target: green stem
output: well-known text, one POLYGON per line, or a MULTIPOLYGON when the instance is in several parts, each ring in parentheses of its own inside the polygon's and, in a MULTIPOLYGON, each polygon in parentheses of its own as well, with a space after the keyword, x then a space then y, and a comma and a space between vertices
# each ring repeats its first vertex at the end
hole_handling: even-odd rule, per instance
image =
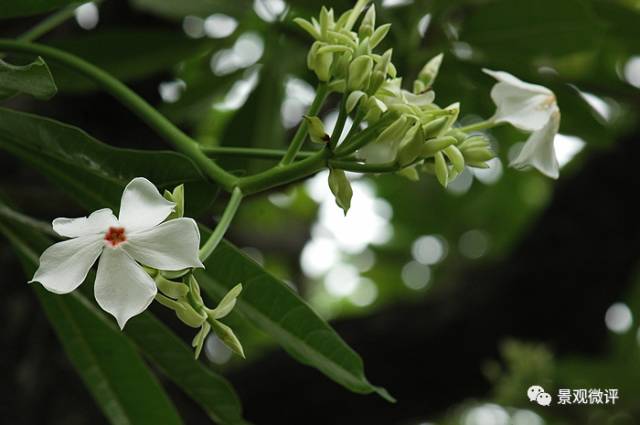
POLYGON ((330 167, 348 171, 362 173, 389 173, 398 171, 402 169, 395 161, 391 162, 376 164, 369 164, 338 160, 330 160, 329 163, 330 167))
MULTIPOLYGON (((303 118, 296 132, 286 153, 279 164, 283 165, 288 165, 293 161, 303 144, 307 134, 307 122, 303 118)), ((317 88, 314 100, 307 113, 307 115, 314 116, 318 113, 328 94, 328 88, 326 83, 320 83, 317 88)))
POLYGON ((496 122, 491 119, 490 119, 488 120, 487 120, 476 123, 462 127, 456 129, 465 132, 470 132, 491 128, 501 124, 496 122))
MULTIPOLYGON (((242 157, 261 159, 272 159, 279 160, 286 154, 285 150, 274 149, 254 148, 230 147, 206 147, 204 146, 200 149, 207 155, 215 157, 221 156, 242 157)), ((317 153, 313 151, 300 151, 296 154, 296 158, 301 158, 299 159, 307 158, 317 153)))
POLYGON ((220 221, 215 228, 205 243, 201 248, 199 254, 199 258, 203 263, 208 258, 218 245, 224 236, 230 225, 237 211, 243 197, 243 192, 237 187, 232 190, 230 199, 225 209, 220 221))
POLYGON ((379 129, 384 127, 398 117, 394 114, 387 113, 374 124, 370 126, 355 136, 350 140, 344 142, 336 151, 336 156, 340 157, 351 154, 371 141, 371 136, 375 134, 379 129))
POLYGON ((253 194, 261 191, 292 182, 311 175, 319 171, 325 167, 330 153, 329 149, 324 149, 309 157, 285 166, 277 166, 258 174, 241 178, 238 182, 238 185, 246 195, 253 194))
POLYGON ((139 96, 125 85, 101 69, 73 55, 54 48, 42 45, 3 39, 0 39, 0 50, 35 54, 48 58, 60 64, 85 75, 127 107, 159 134, 174 145, 177 150, 190 157, 202 170, 206 175, 223 186, 228 191, 232 190, 238 178, 223 169, 207 157, 201 150, 199 145, 139 96))
MULTIPOLYGON (((75 15, 75 10, 84 2, 79 2, 70 5, 67 7, 57 12, 52 14, 18 37, 16 39, 20 41, 32 41, 38 39, 70 18, 75 15)), ((94 0, 93 3, 97 5, 103 1, 101 0, 94 0)))
POLYGON ((343 95, 341 102, 340 101, 339 114, 334 129, 332 133, 329 146, 331 151, 335 150, 336 146, 337 146, 345 126, 346 120, 348 115, 346 111, 346 96, 343 95))

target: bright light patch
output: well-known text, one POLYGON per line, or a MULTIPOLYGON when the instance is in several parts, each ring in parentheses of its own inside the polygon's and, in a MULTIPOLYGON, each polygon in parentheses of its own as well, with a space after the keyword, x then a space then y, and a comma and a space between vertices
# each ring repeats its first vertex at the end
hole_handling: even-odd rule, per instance
POLYGON ((355 305, 361 307, 365 307, 370 305, 377 299, 378 293, 378 289, 375 283, 371 280, 366 278, 362 278, 359 282, 355 291, 350 295, 349 300, 355 305))
POLYGON ((461 195, 467 192, 471 187, 473 183, 473 175, 469 169, 465 168, 461 174, 448 184, 446 190, 451 193, 458 195, 461 195))
POLYGON ((615 333, 621 334, 627 332, 631 327, 633 323, 633 316, 631 311, 627 305, 623 303, 615 303, 608 308, 605 315, 605 322, 608 329, 615 333))
POLYGON ((413 3, 413 0, 383 0, 382 3, 382 7, 385 8, 391 8, 405 6, 409 5, 413 3))
POLYGON ((510 417, 506 410, 500 406, 493 404, 485 404, 470 409, 465 416, 463 423, 466 425, 508 425, 510 417))
POLYGON ((571 161, 571 159, 581 151, 586 144, 584 140, 578 137, 560 134, 557 134, 554 140, 554 146, 559 165, 562 167, 571 161))
POLYGON ((231 351, 215 334, 210 333, 207 338, 204 345, 204 351, 207 358, 212 362, 220 365, 226 363, 231 359, 232 355, 231 351))
POLYGON ((454 42, 452 46, 452 53, 458 58, 462 60, 470 60, 473 55, 473 49, 468 43, 464 42, 454 42))
POLYGON ((429 27, 431 20, 431 14, 427 14, 422 17, 418 23, 418 31, 421 37, 424 37, 429 27))
POLYGON ((428 235, 426 236, 421 236, 414 241, 411 252, 415 260, 424 265, 433 265, 443 260, 447 254, 447 249, 446 242, 442 237, 433 235, 428 235))
POLYGON ((477 259, 483 256, 487 252, 488 246, 488 236, 485 232, 478 230, 470 230, 461 235, 458 246, 461 254, 466 257, 472 259, 477 259))
POLYGON ((249 32, 242 35, 237 39, 234 45, 231 49, 224 49, 217 52, 212 57, 210 63, 211 69, 214 74, 220 76, 229 74, 239 69, 246 68, 256 63, 262 56, 264 49, 264 43, 262 39, 258 34, 249 32))
POLYGON ((281 208, 287 208, 293 203, 294 197, 290 195, 281 192, 277 192, 269 195, 268 200, 274 205, 281 208))
POLYGON ((503 166, 501 160, 496 157, 485 162, 489 165, 489 168, 484 169, 478 168, 472 168, 470 169, 476 179, 485 184, 490 185, 495 183, 502 177, 503 173, 503 166))
POLYGON ((267 22, 275 22, 285 11, 287 6, 285 2, 281 0, 254 0, 253 8, 256 14, 263 20, 267 22))
POLYGON ((624 77, 627 82, 635 87, 640 88, 640 56, 632 56, 626 63, 624 67, 624 77))
POLYGON ((195 16, 186 16, 183 20, 182 27, 184 32, 188 37, 193 38, 201 38, 205 36, 204 25, 204 21, 202 18, 195 16))
POLYGON ((158 89, 160 95, 163 101, 167 103, 174 103, 178 101, 186 88, 186 84, 182 79, 177 79, 173 81, 164 82, 160 83, 158 89))
MULTIPOLYGON (((339 113, 336 109, 327 114, 324 120, 324 125, 326 133, 332 135, 336 125, 339 113)), ((353 124, 352 118, 347 117, 344 127, 339 139, 339 144, 343 141, 349 132, 353 124)))
POLYGON ((353 257, 351 262, 357 267, 360 272, 366 272, 370 270, 375 264, 376 259, 373 251, 369 249, 365 249, 365 250, 353 257))
POLYGON ((226 95, 224 101, 214 104, 213 107, 222 110, 235 110, 240 108, 246 101, 251 93, 257 85, 259 78, 259 73, 257 69, 249 71, 247 77, 241 80, 236 81, 226 95))
POLYGON ((99 20, 99 10, 96 4, 92 2, 88 2, 76 8, 74 13, 76 21, 81 28, 86 30, 90 30, 95 28, 98 24, 99 20))
POLYGON ((409 288, 415 290, 419 290, 425 288, 429 284, 431 277, 431 270, 429 266, 420 263, 416 261, 412 261, 404 265, 401 274, 403 283, 409 288))
POLYGON ((325 288, 330 295, 337 297, 346 297, 352 295, 358 287, 360 282, 360 277, 358 271, 354 266, 346 264, 338 264, 328 272, 324 279, 324 284, 325 288))
POLYGON ((282 104, 281 111, 282 122, 286 128, 292 128, 297 126, 311 104, 315 96, 315 91, 312 86, 303 80, 288 75, 285 81, 285 99, 282 104))
POLYGON ((580 96, 584 99, 597 114, 599 117, 605 121, 610 121, 612 116, 612 109, 610 105, 601 98, 593 94, 583 91, 579 91, 580 96))
POLYGON ((314 237, 306 243, 302 251, 300 260, 302 269, 305 274, 310 277, 316 278, 320 277, 326 273, 340 261, 340 252, 337 244, 333 239, 320 237, 314 237))
POLYGON ((538 415, 532 411, 528 410, 517 410, 512 416, 512 425, 544 425, 544 420, 538 415))
POLYGON ((238 22, 232 17, 222 14, 213 14, 206 18, 203 25, 204 31, 208 37, 218 39, 227 37, 233 33, 238 26, 238 22))

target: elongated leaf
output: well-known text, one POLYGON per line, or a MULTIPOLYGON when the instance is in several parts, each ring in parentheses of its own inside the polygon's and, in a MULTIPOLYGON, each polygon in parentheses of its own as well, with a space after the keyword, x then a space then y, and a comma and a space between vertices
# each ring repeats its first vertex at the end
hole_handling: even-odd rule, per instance
MULTIPOLYGON (((147 357, 170 379, 203 408, 212 420, 223 425, 242 425, 247 423, 242 419, 241 404, 231 385, 222 377, 211 370, 195 359, 191 348, 189 347, 150 312, 145 312, 129 321, 124 333, 136 344, 141 352, 147 357)), ((27 273, 31 275, 37 264, 37 254, 49 245, 48 239, 38 233, 40 229, 28 229, 19 221, 11 220, 10 227, 14 229, 10 236, 13 243, 21 255, 27 273)), ((90 285, 86 284, 81 287, 81 293, 77 291, 72 295, 62 297, 47 293, 39 285, 35 285, 39 297, 45 302, 55 306, 59 299, 79 302, 96 316, 103 316, 99 309, 87 299, 92 298, 90 285)), ((0 231, 2 228, 2 222, 7 220, 5 213, 5 218, 0 217, 0 231)), ((96 274, 91 273, 87 280, 93 281, 96 274)), ((116 329, 118 336, 123 334, 116 329)), ((0 207, 5 208, 0 201, 0 207)))
MULTIPOLYGON (((82 297, 72 295, 62 296, 49 293, 39 285, 34 285, 34 289, 67 354, 103 412, 112 424, 122 425, 147 424, 183 424, 169 399, 137 353, 130 341, 100 314, 82 297)), ((31 275, 36 268, 37 256, 16 233, 0 220, 0 231, 8 237, 22 258, 26 273, 31 275)))
POLYGON ((162 189, 171 189, 180 183, 185 182, 187 201, 187 215, 194 215, 207 209, 217 196, 217 187, 207 182, 191 161, 183 155, 172 152, 135 150, 114 148, 99 142, 80 129, 49 119, 33 115, 0 108, 0 148, 5 150, 19 157, 65 188, 88 209, 98 209, 108 205, 118 207, 123 186, 136 176, 144 176, 162 189))
POLYGON ((39 57, 32 63, 22 66, 12 65, 0 59, 0 99, 5 99, 20 93, 28 94, 40 99, 48 99, 54 96, 57 92, 57 88, 52 76, 47 65, 43 59, 39 57))
POLYGON ((86 1, 70 0, 3 0, 0 4, 0 19, 12 18, 14 17, 34 15, 42 13, 76 3, 77 4, 83 3, 86 1))
POLYGON ((340 338, 334 330, 285 284, 267 272, 259 265, 228 242, 223 241, 206 262, 206 270, 197 273, 198 280, 205 293, 215 299, 219 299, 238 282, 243 283, 243 293, 239 298, 235 309, 248 319, 252 324, 270 335, 298 361, 316 368, 338 383, 355 392, 362 393, 376 392, 387 400, 394 400, 384 389, 371 385, 365 377, 362 359, 340 338))

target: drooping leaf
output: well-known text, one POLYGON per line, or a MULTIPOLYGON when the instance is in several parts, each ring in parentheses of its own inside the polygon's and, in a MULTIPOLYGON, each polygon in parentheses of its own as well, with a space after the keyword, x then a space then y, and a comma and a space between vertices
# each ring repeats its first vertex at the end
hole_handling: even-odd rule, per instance
POLYGON ((28 94, 36 98, 45 100, 54 96, 57 92, 57 88, 50 71, 47 65, 43 59, 39 57, 30 64, 20 66, 9 64, 0 58, 0 100, 8 98, 21 93, 28 94))
MULTIPOLYGON (((189 38, 181 32, 175 31, 122 28, 115 30, 96 30, 82 36, 55 40, 51 45, 67 52, 72 53, 101 68, 120 80, 125 82, 136 81, 169 69, 184 60, 215 47, 219 42, 215 40, 205 39, 196 40, 189 38)), ((72 92, 81 92, 96 88, 92 82, 65 68, 52 64, 52 69, 61 91, 72 92)))
MULTIPOLYGON (((242 425, 246 423, 242 418, 242 410, 240 402, 231 385, 222 377, 194 358, 192 350, 177 336, 151 313, 147 311, 130 320, 125 329, 125 333, 144 355, 156 365, 160 370, 189 396, 201 406, 211 419, 220 424, 229 425, 242 425)), ((8 236, 22 259, 26 272, 30 277, 37 264, 37 253, 46 248, 50 242, 35 229, 30 229, 16 221, 10 221, 9 225, 13 230, 8 236)), ((61 296, 48 293, 37 284, 33 285, 41 301, 57 308, 60 301, 63 307, 69 304, 80 304, 89 315, 103 317, 99 309, 90 301, 92 289, 86 282, 80 289, 71 295, 61 296)), ((8 219, 0 217, 0 232, 3 228, 3 223, 8 219)), ((91 272, 86 281, 92 281, 96 275, 91 272)), ((120 331, 115 329, 120 340, 124 340, 120 331)), ((55 327, 57 315, 51 319, 55 327)), ((160 423, 165 423, 160 416, 160 423)))
POLYGON ((0 3, 0 19, 4 19, 39 14, 76 3, 79 4, 84 3, 84 1, 72 0, 5 0, 0 3))
POLYGON ((102 143, 78 128, 49 119, 33 115, 0 108, 0 148, 12 153, 36 168, 56 183, 64 186, 73 197, 89 210, 112 206, 118 207, 123 186, 134 177, 143 176, 149 179, 161 189, 173 190, 175 186, 185 182, 187 215, 193 215, 207 209, 216 197, 218 187, 207 182, 191 160, 178 153, 162 151, 149 151, 115 148, 102 143))
POLYGON ((197 277, 204 292, 214 299, 221 299, 238 281, 243 283, 243 292, 234 310, 239 312, 251 323, 274 338, 289 354, 301 363, 314 367, 338 383, 355 392, 362 393, 376 392, 387 400, 394 400, 383 388, 376 387, 369 383, 365 376, 363 362, 359 355, 350 348, 329 325, 314 312, 309 305, 291 290, 287 285, 276 278, 228 242, 222 241, 211 256, 205 263, 207 269, 197 272, 197 277))
MULTIPOLYGON (((39 285, 33 285, 34 290, 57 334, 68 356, 88 388, 102 411, 112 424, 118 425, 147 424, 182 424, 182 421, 165 393, 136 351, 133 344, 83 297, 74 295, 61 296, 49 293, 39 285)), ((37 262, 37 254, 26 245, 30 242, 22 238, 4 220, 0 220, 0 230, 12 243, 21 258, 26 273, 30 275, 34 272, 37 262)))

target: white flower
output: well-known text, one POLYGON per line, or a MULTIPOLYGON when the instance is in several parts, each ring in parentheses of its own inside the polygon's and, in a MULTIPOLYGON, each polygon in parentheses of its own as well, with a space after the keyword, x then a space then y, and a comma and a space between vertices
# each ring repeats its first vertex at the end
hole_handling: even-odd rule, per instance
POLYGON ((100 307, 114 316, 122 329, 129 319, 145 310, 153 300, 157 292, 155 282, 144 270, 140 264, 156 269, 169 271, 195 267, 204 267, 198 257, 200 238, 199 230, 194 220, 189 218, 178 218, 163 222, 174 209, 175 204, 164 199, 153 184, 146 179, 140 177, 132 180, 124 190, 121 200, 119 218, 115 217, 110 208, 97 210, 87 217, 75 218, 58 218, 53 221, 53 229, 60 235, 71 239, 54 244, 42 253, 38 269, 30 282, 40 282, 47 290, 59 294, 69 293, 77 288, 85 279, 90 269, 99 257, 94 289, 95 297, 100 307))
POLYGON ((554 139, 559 129, 560 121, 560 112, 553 92, 542 86, 523 82, 509 73, 484 69, 484 72, 499 81, 492 87, 491 96, 497 107, 496 113, 492 119, 495 122, 507 122, 520 129, 531 133, 518 157, 513 160, 510 165, 516 168, 521 169, 532 166, 551 178, 557 178, 559 174, 559 166, 554 149, 554 139))

